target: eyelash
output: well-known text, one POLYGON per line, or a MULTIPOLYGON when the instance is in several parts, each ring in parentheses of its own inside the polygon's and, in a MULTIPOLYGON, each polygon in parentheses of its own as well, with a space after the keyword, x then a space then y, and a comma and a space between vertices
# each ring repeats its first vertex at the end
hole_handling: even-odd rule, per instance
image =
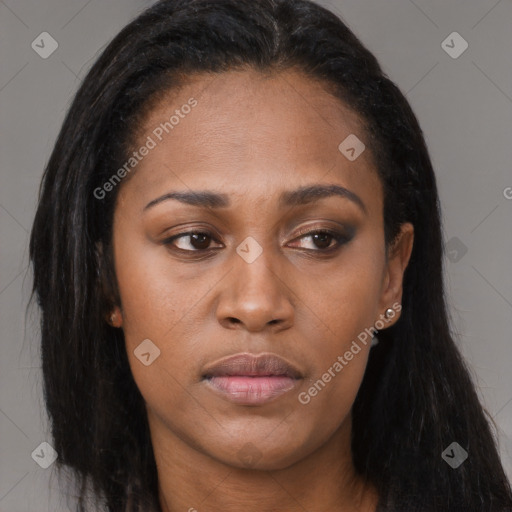
MULTIPOLYGON (((306 228, 302 230, 299 230, 298 235, 294 240, 317 234, 325 234, 331 236, 336 243, 335 246, 322 249, 301 249, 305 251, 317 253, 329 254, 340 249, 343 245, 349 241, 352 237, 336 231, 326 228, 310 229, 312 228, 306 228)), ((215 242, 220 243, 215 238, 214 234, 207 230, 196 230, 176 234, 171 237, 164 240, 162 244, 171 246, 175 240, 192 235, 205 235, 215 242)), ((190 250, 182 249, 175 247, 174 249, 182 253, 196 253, 203 254, 211 253, 219 248, 214 248, 190 250)))

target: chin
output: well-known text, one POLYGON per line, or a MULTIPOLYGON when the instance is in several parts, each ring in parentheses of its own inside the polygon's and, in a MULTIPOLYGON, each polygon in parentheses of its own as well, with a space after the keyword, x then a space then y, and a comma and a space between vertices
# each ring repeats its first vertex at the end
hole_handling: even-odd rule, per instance
POLYGON ((235 441, 236 437, 232 437, 224 453, 219 453, 215 458, 227 465, 242 469, 266 471, 274 471, 283 470, 293 465, 308 455, 308 453, 300 439, 296 437, 284 437, 276 436, 271 440, 257 441, 256 438, 245 435, 235 441))

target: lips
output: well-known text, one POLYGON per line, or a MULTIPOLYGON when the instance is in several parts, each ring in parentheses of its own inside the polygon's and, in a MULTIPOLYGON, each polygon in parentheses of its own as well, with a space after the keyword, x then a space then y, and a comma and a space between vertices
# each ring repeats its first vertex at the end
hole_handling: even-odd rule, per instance
POLYGON ((224 398, 239 405, 260 405, 273 400, 294 388, 303 376, 296 367, 279 356, 272 354, 266 354, 254 355, 246 353, 232 356, 219 360, 206 367, 203 376, 203 380, 209 389, 219 394, 224 398))
POLYGON ((298 378, 302 377, 300 371, 281 357, 271 354, 261 354, 257 356, 249 354, 239 354, 219 360, 205 369, 204 378, 231 376, 261 377, 268 376, 284 376, 292 378, 298 378))

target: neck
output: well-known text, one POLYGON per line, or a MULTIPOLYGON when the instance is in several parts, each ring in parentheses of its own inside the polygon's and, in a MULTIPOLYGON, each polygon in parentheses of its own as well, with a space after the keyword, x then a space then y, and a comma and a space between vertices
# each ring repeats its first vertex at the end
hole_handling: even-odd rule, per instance
POLYGON ((354 471, 350 449, 351 417, 347 419, 326 443, 306 457, 282 470, 268 470, 244 469, 228 465, 194 448, 175 435, 154 416, 148 412, 149 422, 159 481, 159 496, 162 512, 188 511, 193 512, 214 511, 233 512, 241 510, 248 512, 272 511, 303 512, 310 509, 319 512, 375 512, 378 500, 375 488, 354 471))

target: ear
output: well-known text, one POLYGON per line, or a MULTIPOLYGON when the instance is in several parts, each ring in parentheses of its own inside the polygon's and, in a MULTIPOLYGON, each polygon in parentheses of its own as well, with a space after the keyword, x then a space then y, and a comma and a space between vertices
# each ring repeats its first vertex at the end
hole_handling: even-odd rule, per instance
MULTIPOLYGON (((386 266, 384 274, 379 310, 382 313, 389 308, 396 309, 397 313, 402 309, 397 307, 393 308, 394 303, 401 305, 403 289, 403 279, 406 268, 409 262, 412 251, 414 239, 414 226, 410 223, 405 223, 401 225, 401 229, 392 244, 388 249, 386 266)), ((400 314, 396 314, 392 320, 388 321, 386 327, 390 326, 398 320, 400 314)))
POLYGON ((113 262, 107 261, 108 256, 105 252, 103 245, 100 241, 95 244, 96 270, 98 292, 102 295, 102 309, 104 317, 107 323, 114 327, 122 327, 122 312, 119 303, 119 299, 116 290, 115 279, 112 273, 109 269, 109 263, 113 266, 113 262))

